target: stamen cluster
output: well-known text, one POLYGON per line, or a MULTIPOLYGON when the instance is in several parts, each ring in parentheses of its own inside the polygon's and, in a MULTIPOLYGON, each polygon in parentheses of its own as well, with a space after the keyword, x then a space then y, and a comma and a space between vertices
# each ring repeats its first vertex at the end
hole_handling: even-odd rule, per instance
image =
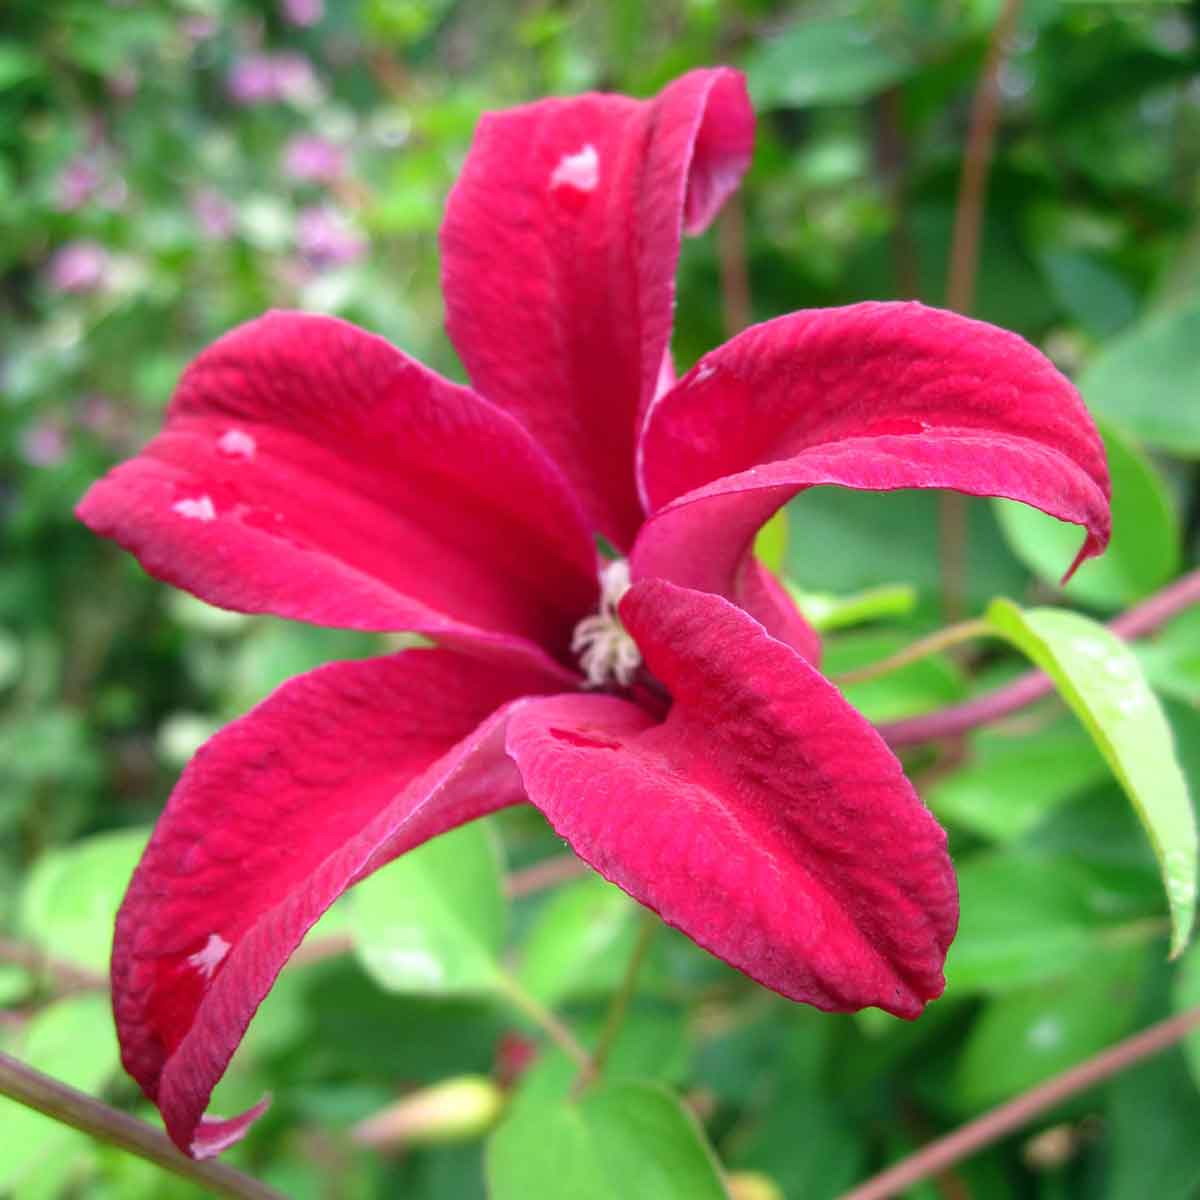
POLYGON ((590 688, 602 688, 612 680, 622 687, 629 687, 642 661, 641 654, 634 640, 625 629, 618 614, 619 601, 630 588, 630 574, 627 560, 619 559, 610 563, 600 572, 601 594, 599 611, 579 622, 574 631, 571 644, 572 652, 579 655, 580 666, 590 688))

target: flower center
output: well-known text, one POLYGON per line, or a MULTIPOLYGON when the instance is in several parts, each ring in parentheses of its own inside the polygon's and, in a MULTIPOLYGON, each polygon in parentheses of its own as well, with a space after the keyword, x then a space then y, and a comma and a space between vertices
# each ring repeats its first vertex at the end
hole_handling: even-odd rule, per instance
POLYGON ((574 631, 571 646, 572 652, 579 655, 580 666, 590 687, 601 688, 612 680, 624 688, 630 685, 642 661, 637 645, 621 623, 617 609, 620 600, 631 585, 627 560, 619 559, 608 564, 600 573, 601 594, 599 611, 579 622, 574 631))

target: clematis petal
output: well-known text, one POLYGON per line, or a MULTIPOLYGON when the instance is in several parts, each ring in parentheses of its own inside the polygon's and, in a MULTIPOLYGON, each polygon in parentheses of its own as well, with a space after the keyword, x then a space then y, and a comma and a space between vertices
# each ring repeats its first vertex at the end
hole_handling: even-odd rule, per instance
POLYGON ((654 391, 669 347, 680 231, 701 232, 740 180, 752 152, 753 118, 741 73, 725 68, 689 72, 646 103, 603 93, 548 101, 483 116, 467 160, 449 199, 441 240, 448 331, 478 391, 517 416, 563 468, 585 504, 591 524, 617 547, 628 548, 642 516, 632 471, 637 427, 654 391))
POLYGON ((415 650, 390 657, 332 664, 291 681, 207 743, 187 768, 160 819, 117 916, 112 967, 114 1009, 125 1067, 160 1109, 170 1136, 186 1153, 205 1158, 239 1138, 261 1108, 228 1120, 202 1117, 209 1098, 254 1012, 307 930, 346 888, 384 863, 436 834, 524 798, 519 776, 503 749, 503 726, 518 697, 558 687, 555 673, 509 669, 442 650, 415 650))
POLYGON ((955 314, 898 301, 795 313, 750 329, 704 357, 648 414, 641 452, 642 483, 652 512, 630 559, 634 578, 657 576, 729 596, 755 530, 782 504, 804 488, 825 483, 872 490, 936 487, 1019 500, 1087 530, 1076 563, 1105 549, 1110 532, 1109 483, 1102 441, 1076 390, 1044 356, 1015 334, 955 314))
POLYGON ((562 475, 512 417, 421 366, 380 338, 334 318, 278 311, 239 327, 202 353, 182 377, 163 430, 141 453, 92 487, 79 506, 80 519, 133 552, 150 573, 224 607, 353 628, 418 632, 467 649, 535 658, 538 645, 565 656, 573 622, 595 602, 595 548, 562 475))
POLYGON ((756 619, 771 636, 790 645, 815 666, 819 666, 821 654, 821 637, 799 610, 783 585, 752 553, 743 557, 730 597, 737 605, 756 619))
POLYGON ((714 954, 784 995, 832 1011, 875 1005, 910 1019, 943 990, 942 965, 957 922, 956 886, 943 834, 876 732, 812 666, 732 604, 721 598, 652 579, 633 585, 619 609, 652 674, 667 687, 674 701, 662 724, 622 699, 593 695, 558 696, 529 702, 509 723, 507 741, 531 799, 581 858, 714 954))

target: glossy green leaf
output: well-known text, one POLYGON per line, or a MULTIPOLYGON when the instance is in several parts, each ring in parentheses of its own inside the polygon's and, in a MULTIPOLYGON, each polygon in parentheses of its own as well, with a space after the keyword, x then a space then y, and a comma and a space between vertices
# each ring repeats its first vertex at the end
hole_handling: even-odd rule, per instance
MULTIPOLYGON (((1104 555, 1085 562, 1063 589, 1065 596, 1106 609, 1126 608, 1169 581, 1179 570, 1180 528, 1170 493, 1152 464, 1123 436, 1110 427, 1102 426, 1113 488, 1112 503, 1113 537, 1104 555)), ((1076 555, 1082 538, 1078 527, 1058 521, 1028 506, 1011 501, 994 500, 999 524, 1013 550, 1042 580, 1055 587, 1076 555)))
MULTIPOLYGON (((118 1052, 108 996, 100 994, 81 994, 61 1000, 34 1015, 14 1053, 25 1064, 87 1093, 97 1093, 118 1067, 118 1052)), ((90 1154, 90 1139, 71 1128, 5 1098, 0 1098, 0 1191, 21 1196, 28 1181, 45 1170, 68 1166, 78 1157, 90 1154)))
POLYGON ((25 935, 46 953, 97 972, 107 972, 112 942, 115 916, 126 887, 148 839, 149 831, 142 828, 95 835, 64 849, 50 851, 39 859, 29 876, 21 901, 21 924, 25 935))
POLYGON ((1170 726, 1131 649, 1105 627, 1078 614, 1058 609, 1021 609, 1006 600, 996 600, 987 611, 988 622, 1052 677, 1061 695, 1083 723, 1129 797, 1149 837, 1160 866, 1172 920, 1172 955, 1180 954, 1191 933, 1196 905, 1197 844, 1196 822, 1184 775, 1179 767, 1170 726))
POLYGON ((923 795, 927 803, 941 822, 1005 843, 1021 837, 1062 804, 1088 786, 1102 781, 1108 773, 1105 763, 1079 725, 1068 718, 1034 734, 984 729, 971 737, 966 765, 937 779, 923 795))
POLYGON ((1183 456, 1200 457, 1200 405, 1195 401, 1200 392, 1200 302, 1194 301, 1185 307, 1154 315, 1113 341, 1091 362, 1079 380, 1079 387, 1090 407, 1149 446, 1183 456))
POLYGON ((971 1029, 957 1069, 957 1092, 964 1107, 974 1110, 997 1104, 1078 1063, 1118 1040, 1133 1024, 1138 998, 1138 976, 1144 953, 1140 947, 1127 947, 1092 957, 1085 966, 1067 979, 991 999, 971 1029))
POLYGON ((559 1101, 518 1107, 490 1140, 487 1157, 489 1200, 729 1200, 716 1163, 695 1121, 674 1096, 656 1085, 628 1083, 604 1084, 586 1092, 578 1101, 559 1101))
POLYGON ((823 19, 799 19, 788 31, 763 42, 752 54, 746 64, 749 87, 756 109, 856 103, 873 95, 908 75, 913 69, 912 59, 900 41, 881 35, 878 27, 852 16, 823 19))
POLYGON ((1153 937, 1160 923, 1135 889, 1131 894, 1123 877, 1067 856, 1032 853, 1017 849, 979 854, 959 863, 960 925, 946 964, 947 987, 951 996, 973 991, 1001 992, 1059 978, 1086 963, 1106 946, 1153 937))
POLYGON ((504 941, 506 910, 499 854, 486 822, 475 822, 443 835, 410 852, 355 887, 349 898, 349 924, 357 955, 368 973, 384 988, 399 992, 437 994, 485 992, 496 986, 499 953, 504 941))

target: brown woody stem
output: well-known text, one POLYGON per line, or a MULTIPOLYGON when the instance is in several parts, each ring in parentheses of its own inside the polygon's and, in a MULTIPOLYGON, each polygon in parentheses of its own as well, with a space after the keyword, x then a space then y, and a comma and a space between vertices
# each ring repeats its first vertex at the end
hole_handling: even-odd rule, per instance
POLYGON ((213 1195, 251 1200, 284 1200, 281 1193, 217 1160, 195 1161, 183 1155, 164 1134, 143 1122, 61 1082, 43 1074, 7 1055, 0 1053, 0 1093, 59 1122, 156 1164, 167 1171, 197 1183, 213 1195))
MULTIPOLYGON (((973 309, 987 179, 997 128, 1000 99, 1000 75, 1022 5, 1022 0, 1006 0, 992 32, 973 100, 956 207, 946 288, 946 306, 965 315, 973 309)), ((968 498, 954 492, 939 497, 939 534, 942 570, 943 609, 947 620, 958 621, 965 610, 968 526, 968 498)))

